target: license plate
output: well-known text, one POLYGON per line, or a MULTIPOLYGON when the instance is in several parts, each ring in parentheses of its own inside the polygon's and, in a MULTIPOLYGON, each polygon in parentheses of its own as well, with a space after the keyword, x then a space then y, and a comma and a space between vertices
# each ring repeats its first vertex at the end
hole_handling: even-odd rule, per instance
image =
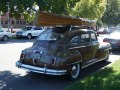
POLYGON ((40 59, 40 54, 38 53, 34 54, 32 54, 32 58, 36 59, 40 59))

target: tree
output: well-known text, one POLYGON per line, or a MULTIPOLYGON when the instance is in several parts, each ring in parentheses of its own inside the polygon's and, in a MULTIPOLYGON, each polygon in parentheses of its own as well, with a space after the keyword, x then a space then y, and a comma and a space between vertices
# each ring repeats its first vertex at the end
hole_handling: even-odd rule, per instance
POLYGON ((116 25, 115 26, 120 23, 120 0, 108 0, 107 4, 107 8, 105 13, 104 14, 102 18, 102 22, 108 25, 108 26, 112 25, 116 25))
POLYGON ((71 8, 73 8, 76 3, 77 2, 81 0, 35 0, 39 6, 40 7, 40 11, 45 11, 53 13, 61 14, 68 15, 71 8))
POLYGON ((4 14, 6 14, 8 11, 8 5, 9 3, 10 10, 9 15, 10 13, 10 17, 20 18, 22 15, 26 17, 25 19, 29 21, 33 20, 33 17, 30 17, 33 15, 33 11, 31 12, 33 4, 34 4, 34 0, 0 0, 0 11, 4 14))
POLYGON ((79 16, 80 17, 89 19, 94 20, 92 19, 97 20, 102 17, 103 14, 106 8, 106 0, 80 0, 80 2, 76 3, 75 8, 74 6, 72 13, 71 11, 71 15, 75 16, 79 16))
MULTIPOLYGON (((53 13, 65 15, 69 15, 78 16, 83 18, 94 19, 96 20, 102 16, 104 12, 106 3, 106 0, 9 0, 10 10, 10 17, 14 17, 19 18, 23 15, 24 16, 26 20, 31 21, 35 16, 35 11, 33 10, 33 6, 35 2, 36 2, 36 3, 39 7, 40 9, 38 10, 43 11, 45 11, 53 13)), ((0 11, 2 11, 2 13, 6 13, 7 11, 7 4, 8 0, 0 0, 1 4, 0 2, 0 11)))

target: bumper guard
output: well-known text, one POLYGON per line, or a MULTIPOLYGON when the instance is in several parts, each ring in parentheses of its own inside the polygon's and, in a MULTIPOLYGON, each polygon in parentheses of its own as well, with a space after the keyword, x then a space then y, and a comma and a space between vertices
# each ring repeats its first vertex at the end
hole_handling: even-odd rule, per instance
POLYGON ((37 67, 29 65, 23 64, 20 62, 16 62, 16 66, 19 68, 22 68, 33 72, 45 74, 52 75, 65 75, 67 71, 68 70, 60 70, 48 69, 47 67, 41 68, 42 67, 37 67))

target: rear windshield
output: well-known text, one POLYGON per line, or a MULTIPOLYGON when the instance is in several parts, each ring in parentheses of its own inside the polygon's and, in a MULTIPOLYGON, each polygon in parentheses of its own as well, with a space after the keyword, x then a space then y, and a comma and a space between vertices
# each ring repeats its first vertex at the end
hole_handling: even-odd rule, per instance
POLYGON ((21 30, 27 31, 32 29, 32 27, 25 27, 21 30))
POLYGON ((43 40, 48 41, 55 40, 53 41, 57 40, 61 40, 59 39, 63 38, 63 34, 55 32, 52 30, 46 30, 46 31, 40 34, 38 38, 38 40, 43 40))

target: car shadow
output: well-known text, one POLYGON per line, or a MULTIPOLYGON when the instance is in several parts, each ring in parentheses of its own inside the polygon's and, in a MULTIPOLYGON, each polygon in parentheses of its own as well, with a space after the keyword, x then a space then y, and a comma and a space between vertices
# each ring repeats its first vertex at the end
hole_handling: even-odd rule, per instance
POLYGON ((31 43, 35 42, 36 39, 29 39, 31 40, 27 39, 11 39, 7 41, 0 41, 0 44, 7 44, 20 43, 31 43))
POLYGON ((106 67, 107 65, 111 63, 111 62, 104 63, 98 62, 100 63, 97 63, 86 68, 82 70, 80 75, 78 79, 74 81, 72 81, 68 80, 68 77, 66 76, 54 76, 41 74, 35 73, 27 73, 26 75, 22 76, 19 74, 12 73, 11 71, 4 71, 0 72, 0 89, 5 90, 62 90, 66 87, 72 84, 77 81, 82 79, 98 71, 102 68, 106 67))

